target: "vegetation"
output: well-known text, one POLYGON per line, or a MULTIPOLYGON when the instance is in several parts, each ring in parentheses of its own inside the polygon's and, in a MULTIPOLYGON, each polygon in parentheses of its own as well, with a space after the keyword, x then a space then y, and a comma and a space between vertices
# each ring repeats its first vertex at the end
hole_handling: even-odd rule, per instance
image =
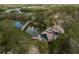
POLYGON ((41 54, 42 53, 79 53, 79 29, 78 31, 79 27, 79 22, 78 24, 79 20, 78 21, 79 17, 79 9, 78 5, 0 5, 0 10, 1 11, 0 14, 0 53, 28 53, 29 49, 29 47, 33 45, 37 47, 38 47, 38 48, 41 54), (13 20, 16 20, 14 21, 18 20, 25 23, 26 21, 33 20, 33 22, 28 26, 35 26, 33 27, 38 28, 38 31, 41 32, 45 30, 47 28, 53 26, 53 21, 55 21, 59 20, 61 22, 61 26, 64 28, 65 32, 65 34, 61 35, 63 34, 59 35, 59 38, 58 36, 57 40, 50 42, 49 43, 45 41, 32 40, 31 35, 28 33, 24 31, 20 31, 19 29, 15 28, 14 23, 13 25, 13 20), (21 15, 20 13, 12 12, 7 13, 3 13, 4 11, 5 10, 13 8, 17 8, 20 7, 21 9, 21 13, 22 11, 21 15), (4 8, 1 7, 2 6, 4 6, 4 8), (58 16, 56 19, 57 14, 58 16), (26 8, 21 8, 23 7, 24 7, 26 8), (30 14, 31 13, 33 14, 30 14), (31 15, 28 15, 29 14, 31 15))

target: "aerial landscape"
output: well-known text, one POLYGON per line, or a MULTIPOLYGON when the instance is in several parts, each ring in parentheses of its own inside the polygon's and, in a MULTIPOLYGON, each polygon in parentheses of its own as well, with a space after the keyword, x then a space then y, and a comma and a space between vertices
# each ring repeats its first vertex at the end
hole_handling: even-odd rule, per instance
POLYGON ((79 5, 75 4, 77 5, 70 4, 72 5, 65 4, 67 5, 63 4, 58 5, 60 4, 0 4, 0 54, 78 54, 79 52, 79 5))

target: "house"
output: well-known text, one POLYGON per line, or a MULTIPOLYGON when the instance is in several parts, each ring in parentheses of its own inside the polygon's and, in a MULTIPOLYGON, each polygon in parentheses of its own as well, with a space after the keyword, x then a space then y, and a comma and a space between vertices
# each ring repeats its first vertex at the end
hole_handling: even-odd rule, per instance
POLYGON ((57 38, 59 34, 63 34, 64 33, 64 29, 59 25, 58 24, 54 24, 54 26, 50 27, 44 31, 39 35, 35 37, 35 36, 31 38, 34 39, 43 40, 47 40, 49 42, 57 38))

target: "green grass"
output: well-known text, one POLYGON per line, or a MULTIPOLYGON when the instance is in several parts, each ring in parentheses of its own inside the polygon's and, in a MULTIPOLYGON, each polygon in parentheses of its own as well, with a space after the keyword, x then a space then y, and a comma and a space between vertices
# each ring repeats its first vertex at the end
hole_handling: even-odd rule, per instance
POLYGON ((16 29, 12 23, 12 21, 7 19, 2 20, 4 21, 0 21, 0 53, 4 53, 2 52, 6 53, 12 51, 12 53, 22 53, 20 54, 24 53, 28 53, 29 49, 29 47, 33 45, 38 47, 40 51, 43 51, 40 53, 48 53, 47 50, 48 52, 48 48, 46 47, 48 47, 47 43, 42 42, 42 43, 37 40, 32 40, 31 35, 26 32, 16 29), (41 46, 43 47, 40 47, 41 46))
POLYGON ((32 6, 31 5, 28 9, 27 6, 25 5, 0 5, 1 10, 0 8, 1 12, 2 11, 8 8, 14 8, 26 6, 26 8, 21 9, 22 11, 23 9, 25 13, 28 12, 34 13, 33 14, 31 18, 29 16, 28 18, 24 15, 26 14, 15 14, 17 13, 4 14, 4 16, 2 17, 6 18, 2 20, 4 21, 0 21, 0 44, 1 50, 0 48, 0 53, 4 53, 3 52, 7 53, 7 51, 15 50, 14 51, 14 53, 28 53, 29 47, 32 45, 37 46, 39 49, 41 53, 79 53, 79 29, 78 31, 79 27, 79 20, 78 22, 79 16, 78 18, 79 14, 79 9, 78 5, 40 5, 43 7, 35 7, 37 8, 33 7, 36 5, 32 6), (15 19, 19 19, 21 21, 27 22, 25 21, 30 20, 34 20, 31 24, 30 26, 34 26, 40 29, 38 30, 41 32, 45 30, 45 28, 47 28, 53 25, 53 21, 59 20, 63 21, 63 20, 65 21, 62 26, 63 26, 64 30, 65 30, 65 34, 63 35, 59 35, 59 36, 56 41, 52 42, 48 44, 47 42, 43 41, 33 40, 31 39, 31 35, 30 35, 27 33, 23 31, 21 31, 15 28, 14 25, 13 26, 11 19, 12 21, 12 17, 15 21, 15 19), (56 20, 55 18, 55 14, 56 16, 59 12, 59 16, 56 20), (1 6, 4 6, 4 8, 1 8, 1 6))

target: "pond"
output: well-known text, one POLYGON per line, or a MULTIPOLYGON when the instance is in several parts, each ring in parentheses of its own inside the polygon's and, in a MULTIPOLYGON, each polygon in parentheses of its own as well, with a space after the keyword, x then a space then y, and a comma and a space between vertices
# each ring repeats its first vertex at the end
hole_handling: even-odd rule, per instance
MULTIPOLYGON (((26 32, 34 36, 39 35, 39 33, 38 29, 33 26, 28 26, 25 31, 26 32)), ((25 24, 19 21, 14 21, 14 25, 17 29, 21 29, 24 25, 25 24)), ((27 21, 27 23, 28 23, 28 22, 27 21)))

